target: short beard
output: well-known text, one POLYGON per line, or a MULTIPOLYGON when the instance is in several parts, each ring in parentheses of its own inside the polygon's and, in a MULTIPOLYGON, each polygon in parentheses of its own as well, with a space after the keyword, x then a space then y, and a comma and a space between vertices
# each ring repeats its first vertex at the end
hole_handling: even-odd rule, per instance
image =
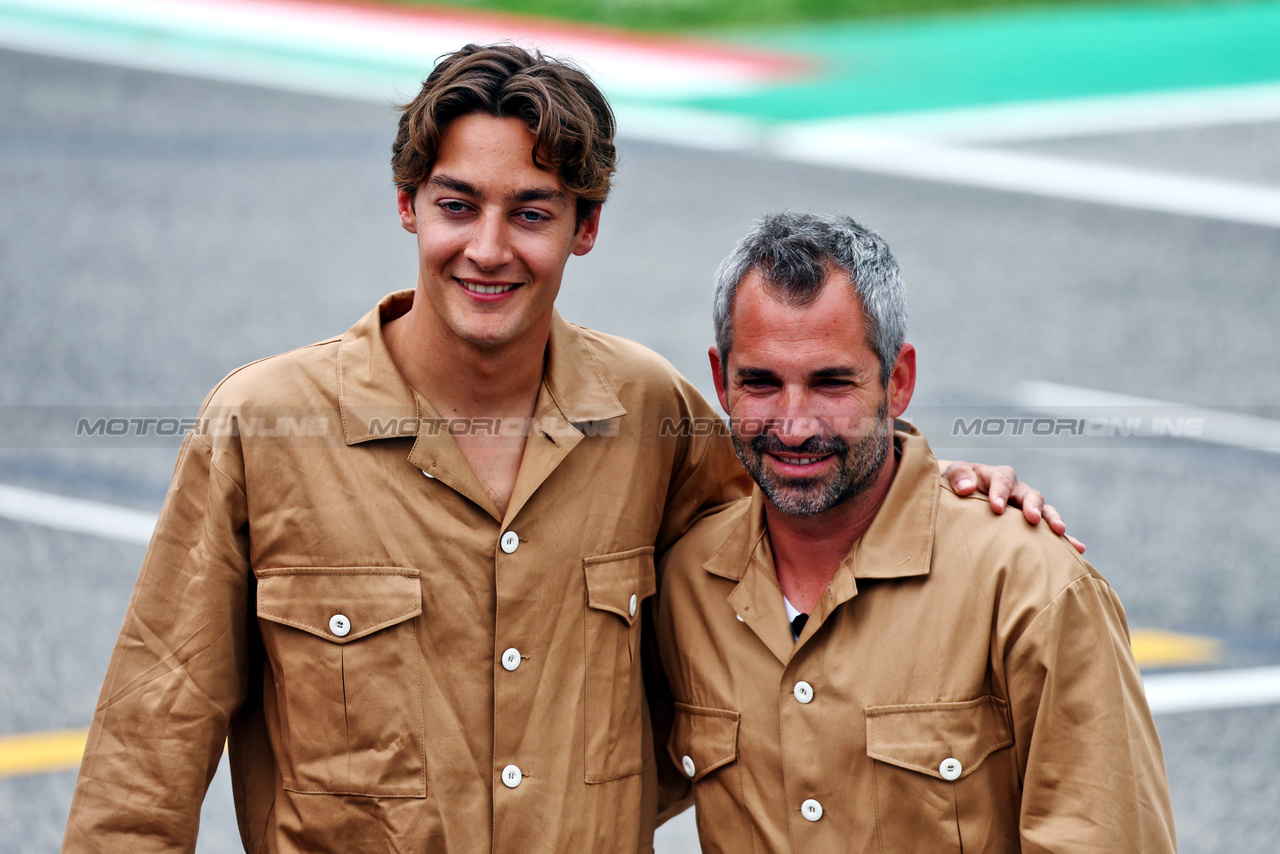
POLYGON ((752 438, 749 443, 733 431, 731 435, 735 451, 740 461, 774 507, 783 514, 793 516, 811 516, 823 513, 867 490, 883 468, 892 445, 892 428, 888 420, 887 399, 880 404, 871 430, 857 438, 851 446, 844 438, 812 436, 797 447, 784 446, 774 435, 762 433, 752 438), (788 478, 771 475, 764 466, 763 454, 784 451, 817 457, 835 454, 838 458, 839 464, 834 474, 826 478, 788 478))

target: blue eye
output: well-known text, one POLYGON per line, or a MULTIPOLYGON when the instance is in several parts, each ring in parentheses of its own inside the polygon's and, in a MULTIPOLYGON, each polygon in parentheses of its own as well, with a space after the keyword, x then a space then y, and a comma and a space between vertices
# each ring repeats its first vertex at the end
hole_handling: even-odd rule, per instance
POLYGON ((446 201, 441 203, 440 202, 440 207, 450 213, 460 213, 466 211, 466 206, 464 203, 457 201, 446 201))

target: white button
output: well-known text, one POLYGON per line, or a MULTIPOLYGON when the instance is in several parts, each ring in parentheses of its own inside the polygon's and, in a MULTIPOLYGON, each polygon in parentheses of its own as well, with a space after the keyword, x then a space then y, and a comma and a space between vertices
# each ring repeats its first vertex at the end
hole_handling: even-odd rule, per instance
POLYGON ((629 601, 629 609, 630 615, 634 617, 636 613, 637 609, 638 600, 636 594, 632 594, 629 601))
POLYGON ((814 696, 814 693, 811 685, 804 681, 799 681, 794 685, 793 693, 796 700, 802 704, 807 704, 811 702, 814 696))
POLYGON ((502 654, 501 662, 504 669, 508 671, 514 671, 520 666, 521 660, 521 656, 519 650, 515 648, 509 648, 502 654))
POLYGON ((734 615, 736 616, 737 620, 741 622, 745 622, 744 618, 739 614, 734 615))
POLYGON ((504 768, 501 774, 501 779, 504 785, 513 789, 519 785, 522 779, 522 773, 520 768, 514 764, 510 764, 504 768))
POLYGON ((823 816, 823 807, 817 800, 811 799, 806 799, 801 806, 801 811, 802 815, 806 820, 813 821, 817 821, 823 816))
POLYGON ((514 532, 508 531, 501 536, 500 545, 502 551, 508 554, 514 553, 517 549, 519 545, 519 536, 514 532))
POLYGON ((682 767, 687 776, 692 778, 696 772, 696 767, 694 761, 689 755, 685 755, 682 759, 682 767))
POLYGON ((329 624, 330 631, 336 636, 343 637, 348 635, 351 629, 351 625, 350 620, 344 615, 340 614, 336 614, 331 617, 329 624))
POLYGON ((422 470, 422 473, 427 477, 433 479, 436 477, 425 470, 422 470))
POLYGON ((962 772, 962 765, 956 758, 947 758, 941 764, 939 768, 939 772, 943 779, 949 781, 953 781, 959 778, 962 772))

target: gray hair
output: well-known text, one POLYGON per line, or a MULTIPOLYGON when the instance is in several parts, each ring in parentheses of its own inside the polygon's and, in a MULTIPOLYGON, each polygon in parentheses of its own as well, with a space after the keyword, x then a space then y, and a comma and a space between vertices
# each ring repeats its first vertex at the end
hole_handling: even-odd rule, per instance
POLYGON ((750 271, 758 269, 772 295, 791 306, 804 307, 819 298, 831 265, 842 269, 852 282, 863 309, 868 339, 879 360, 881 384, 887 383, 907 334, 906 294, 898 266, 882 236, 845 215, 821 215, 788 211, 765 216, 738 244, 717 270, 713 315, 716 339, 722 366, 727 366, 733 339, 732 308, 740 282, 750 271))

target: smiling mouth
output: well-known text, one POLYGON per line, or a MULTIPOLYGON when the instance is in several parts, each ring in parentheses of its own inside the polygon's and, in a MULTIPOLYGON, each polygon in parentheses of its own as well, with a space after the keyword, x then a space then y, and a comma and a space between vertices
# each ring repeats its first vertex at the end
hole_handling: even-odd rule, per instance
POLYGON ((815 457, 787 458, 771 454, 776 459, 780 462, 788 465, 801 466, 809 465, 820 462, 827 459, 830 455, 815 457))
POLYGON ((475 283, 464 280, 458 280, 463 287, 470 292, 483 295, 493 295, 505 293, 519 287, 519 283, 505 284, 485 284, 475 283))

